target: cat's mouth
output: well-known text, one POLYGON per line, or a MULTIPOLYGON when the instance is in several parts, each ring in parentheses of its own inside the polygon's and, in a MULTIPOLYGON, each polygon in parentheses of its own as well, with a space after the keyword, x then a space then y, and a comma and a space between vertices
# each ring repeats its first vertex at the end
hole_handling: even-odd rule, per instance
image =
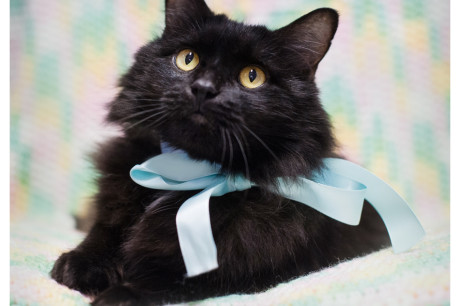
POLYGON ((191 114, 190 119, 192 122, 200 126, 210 125, 208 120, 201 111, 197 111, 191 114))

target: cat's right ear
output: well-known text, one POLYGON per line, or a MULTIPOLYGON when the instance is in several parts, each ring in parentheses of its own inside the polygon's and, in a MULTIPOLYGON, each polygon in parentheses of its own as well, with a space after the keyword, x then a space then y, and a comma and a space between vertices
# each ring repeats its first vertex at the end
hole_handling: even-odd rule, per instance
POLYGON ((165 0, 165 16, 166 30, 181 27, 183 28, 188 26, 192 27, 204 20, 207 16, 212 16, 213 14, 204 1, 205 0, 165 0))
POLYGON ((336 10, 328 8, 320 8, 309 13, 296 20, 290 24, 274 32, 280 40, 292 50, 297 50, 302 57, 304 64, 308 65, 313 73, 315 72, 318 64, 326 54, 330 46, 337 29, 339 16, 336 10))

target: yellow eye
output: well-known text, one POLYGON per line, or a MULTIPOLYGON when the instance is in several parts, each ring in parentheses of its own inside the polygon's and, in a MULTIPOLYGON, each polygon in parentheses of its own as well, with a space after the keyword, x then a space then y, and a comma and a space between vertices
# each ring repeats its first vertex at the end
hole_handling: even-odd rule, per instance
POLYGON ((190 71, 194 69, 198 64, 199 62, 199 58, 196 52, 193 51, 189 49, 185 49, 181 51, 180 51, 176 58, 176 64, 178 68, 184 71, 190 71))
POLYGON ((260 86, 264 83, 266 79, 265 74, 259 67, 255 66, 248 66, 244 68, 240 71, 239 77, 240 83, 247 88, 248 88, 252 89, 260 86))

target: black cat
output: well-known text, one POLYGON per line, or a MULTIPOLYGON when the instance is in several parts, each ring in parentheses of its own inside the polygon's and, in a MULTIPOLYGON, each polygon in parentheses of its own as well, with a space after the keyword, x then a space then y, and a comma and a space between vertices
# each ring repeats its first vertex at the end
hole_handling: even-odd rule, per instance
POLYGON ((258 292, 285 281, 389 245, 389 240, 383 223, 376 212, 366 202, 360 226, 349 226, 334 220, 305 205, 284 198, 274 192, 277 177, 295 178, 301 176, 309 177, 313 171, 321 168, 323 158, 333 156, 334 142, 328 117, 321 105, 315 83, 315 73, 319 63, 329 49, 338 25, 338 13, 328 7, 316 10, 278 30, 272 32, 263 26, 251 26, 229 20, 226 16, 213 14, 202 0, 166 0, 166 27, 161 37, 147 44, 136 53, 134 66, 120 79, 121 92, 109 106, 108 121, 122 127, 123 136, 112 139, 100 147, 95 157, 95 164, 100 174, 98 181, 99 190, 95 197, 97 218, 86 239, 72 251, 61 255, 50 274, 60 283, 94 297, 97 305, 137 305, 187 301, 228 294, 258 292), (248 190, 211 198, 210 209, 212 228, 218 251, 219 269, 187 279, 177 236, 175 217, 180 205, 196 192, 160 191, 141 187, 132 181, 129 175, 130 168, 160 153, 160 140, 185 151, 193 158, 221 164, 223 173, 243 174, 259 186, 248 190))

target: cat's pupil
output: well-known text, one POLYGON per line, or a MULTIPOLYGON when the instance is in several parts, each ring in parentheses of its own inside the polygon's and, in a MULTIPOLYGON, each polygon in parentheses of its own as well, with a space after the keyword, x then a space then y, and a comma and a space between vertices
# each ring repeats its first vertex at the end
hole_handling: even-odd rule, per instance
POLYGON ((251 83, 257 78, 257 73, 255 69, 251 69, 249 73, 249 79, 251 83))
POLYGON ((185 60, 185 64, 188 65, 194 58, 194 53, 192 52, 190 52, 186 55, 185 60))

